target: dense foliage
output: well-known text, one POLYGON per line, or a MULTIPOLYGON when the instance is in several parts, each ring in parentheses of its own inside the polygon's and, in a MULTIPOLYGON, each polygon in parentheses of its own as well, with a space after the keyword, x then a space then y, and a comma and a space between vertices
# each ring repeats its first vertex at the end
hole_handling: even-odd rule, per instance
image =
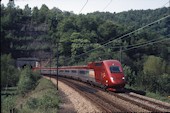
POLYGON ((16 86, 18 81, 19 81, 19 71, 16 69, 14 64, 16 63, 14 61, 11 57, 11 55, 7 55, 5 54, 1 56, 1 89, 5 87, 7 87, 16 86))
POLYGON ((43 78, 44 79, 40 79, 39 82, 38 86, 36 87, 35 91, 39 91, 41 93, 35 94, 40 96, 30 97, 25 104, 25 108, 21 111, 23 112, 27 111, 32 112, 37 112, 39 111, 44 113, 47 112, 56 113, 56 112, 59 107, 59 101, 60 101, 58 97, 56 91, 57 93, 57 90, 55 86, 52 82, 48 80, 43 78))
POLYGON ((15 67, 15 63, 13 59, 12 60, 10 53, 9 55, 5 54, 1 56, 1 99, 2 109, 1 111, 5 113, 10 112, 12 112, 12 110, 15 110, 16 113, 17 99, 21 96, 19 95, 23 96, 27 93, 35 88, 38 83, 38 81, 40 78, 41 77, 39 73, 37 72, 32 72, 32 71, 29 67, 25 67, 25 69, 19 70, 15 67))
MULTIPOLYGON (((50 111, 50 113, 55 113, 57 112, 59 108, 59 104, 60 100, 58 96, 58 92, 55 85, 49 80, 45 79, 46 78, 42 78, 38 80, 38 83, 34 89, 29 93, 28 92, 26 97, 24 97, 21 95, 14 95, 2 96, 1 94, 1 112, 4 113, 8 113, 12 112, 17 113, 45 113, 50 111), (12 111, 13 110, 15 111, 12 111)), ((7 92, 10 92, 15 89, 18 89, 16 88, 10 88, 8 89, 9 91, 7 92)))
POLYGON ((2 107, 1 112, 6 113, 11 112, 14 107, 15 106, 16 106, 15 100, 16 102, 16 97, 10 96, 2 100, 1 101, 1 109, 2 107), (11 111, 10 112, 10 110, 11 110, 11 111))
POLYGON ((169 79, 170 73, 170 44, 169 40, 170 36, 170 17, 150 25, 138 31, 125 36, 124 35, 139 28, 169 15, 170 8, 163 7, 163 8, 152 10, 132 10, 125 12, 118 13, 100 12, 89 13, 85 15, 83 14, 77 15, 71 12, 62 11, 56 8, 50 9, 44 4, 39 10, 36 6, 32 10, 27 4, 24 9, 17 8, 12 4, 8 4, 8 6, 1 5, 1 42, 1 50, 2 54, 11 53, 13 58, 24 57, 35 57, 48 60, 52 57, 51 65, 56 65, 56 58, 57 50, 56 48, 59 44, 59 65, 68 65, 87 64, 87 62, 108 59, 116 59, 121 60, 122 64, 125 65, 124 68, 127 80, 128 83, 133 86, 138 86, 143 89, 153 91, 153 92, 168 93, 170 88, 168 83, 170 83, 169 79), (121 35, 124 38, 120 39, 121 35))
POLYGON ((18 93, 24 96, 24 95, 35 88, 38 83, 37 82, 40 78, 40 74, 35 72, 32 72, 32 71, 29 67, 25 67, 21 72, 21 73, 18 84, 17 85, 18 89, 18 93))

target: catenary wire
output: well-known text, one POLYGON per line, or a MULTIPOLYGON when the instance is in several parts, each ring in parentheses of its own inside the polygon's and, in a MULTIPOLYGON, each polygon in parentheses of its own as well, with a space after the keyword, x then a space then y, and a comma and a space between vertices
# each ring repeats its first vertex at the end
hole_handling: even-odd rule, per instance
MULTIPOLYGON (((122 50, 122 52, 127 51, 133 49, 139 48, 145 46, 152 44, 155 44, 161 42, 170 40, 170 38, 164 38, 166 39, 158 40, 153 42, 149 42, 149 41, 146 43, 142 45, 137 45, 133 47, 122 50)), ((116 51, 110 53, 113 53, 111 54, 115 53, 119 53, 121 51, 119 50, 116 51)), ((108 55, 109 54, 105 54, 101 55, 98 55, 98 57, 100 57, 108 55)))
POLYGON ((103 11, 111 4, 112 0, 110 0, 110 2, 104 7, 103 11))
MULTIPOLYGON (((140 43, 128 45, 120 46, 109 47, 110 49, 119 48, 125 48, 126 46, 126 48, 140 45, 152 42, 156 41, 160 39, 162 39, 162 37, 160 38, 158 38, 150 40, 149 41, 140 43)), ((167 34, 167 36, 168 36, 168 35, 167 34)))
POLYGON ((163 5, 164 8, 167 4, 169 4, 169 0, 168 1, 168 2, 163 5))
POLYGON ((83 6, 79 12, 80 14, 81 12, 87 4, 88 2, 88 0, 87 0, 85 4, 83 6))
POLYGON ((166 38, 164 39, 152 42, 147 43, 145 44, 139 45, 129 48, 122 50, 123 51, 127 51, 132 49, 137 48, 151 44, 153 44, 161 42, 170 40, 170 38, 166 38))
POLYGON ((111 43, 116 40, 121 39, 123 39, 125 37, 135 33, 136 32, 138 32, 148 27, 150 27, 150 26, 163 20, 170 17, 170 15, 168 15, 166 16, 161 18, 155 21, 150 23, 135 30, 131 32, 119 37, 108 42, 102 45, 101 46, 94 49, 90 50, 86 52, 75 56, 65 60, 69 60, 73 58, 76 58, 89 53, 102 47, 103 46, 105 46, 111 43))
MULTIPOLYGON (((109 44, 115 40, 123 38, 130 35, 143 29, 149 26, 151 26, 151 25, 161 21, 162 20, 166 19, 166 18, 170 17, 170 15, 168 15, 159 19, 144 26, 139 28, 138 29, 124 35, 112 40, 108 40, 110 41, 106 43, 99 47, 93 49, 81 54, 75 56, 67 59, 65 60, 69 60, 73 58, 76 58, 89 53, 102 47, 103 46, 107 45, 108 44, 109 44)), ((80 9, 80 13, 86 5, 88 1, 89 0, 87 0, 85 4, 81 10, 80 9)), ((111 0, 107 6, 106 5, 106 9, 108 5, 109 6, 112 1, 113 0, 111 0)), ((165 5, 168 3, 169 3, 168 1, 165 5)), ((163 5, 162 7, 164 7, 163 5)))

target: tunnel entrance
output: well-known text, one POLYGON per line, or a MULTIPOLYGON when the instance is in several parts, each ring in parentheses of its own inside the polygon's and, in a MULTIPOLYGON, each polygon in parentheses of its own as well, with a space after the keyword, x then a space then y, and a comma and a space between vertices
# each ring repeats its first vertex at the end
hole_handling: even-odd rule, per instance
POLYGON ((30 68, 39 67, 40 63, 40 60, 37 58, 18 58, 16 64, 18 69, 24 68, 25 66, 29 66, 30 68))

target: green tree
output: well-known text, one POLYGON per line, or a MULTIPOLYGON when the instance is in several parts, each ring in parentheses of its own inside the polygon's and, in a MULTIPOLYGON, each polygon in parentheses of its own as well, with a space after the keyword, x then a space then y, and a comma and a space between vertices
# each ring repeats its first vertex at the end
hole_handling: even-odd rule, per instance
POLYGON ((19 94, 23 95, 23 96, 31 90, 34 89, 37 84, 37 80, 41 77, 37 75, 39 74, 36 74, 33 72, 32 71, 30 68, 31 67, 26 66, 24 69, 23 71, 22 69, 20 76, 18 84, 18 90, 19 94))
POLYGON ((166 94, 168 96, 169 93, 170 95, 170 75, 168 74, 162 74, 161 77, 158 78, 159 85, 158 90, 161 94, 166 94))
POLYGON ((5 55, 7 54, 1 56, 1 88, 6 87, 12 86, 16 86, 17 83, 19 79, 19 74, 18 70, 14 67, 14 62, 11 57, 11 55, 5 55))
POLYGON ((123 68, 126 80, 130 86, 135 84, 136 80, 136 76, 134 71, 128 66, 124 65, 123 68))
POLYGON ((74 19, 70 17, 71 18, 66 18, 60 23, 60 27, 59 28, 61 32, 70 32, 77 31, 75 29, 76 27, 74 23, 74 19))
POLYGON ((10 0, 9 1, 7 5, 8 7, 13 8, 15 7, 15 5, 14 1, 10 0))
POLYGON ((32 11, 32 17, 33 21, 38 23, 38 20, 39 16, 38 18, 39 14, 39 10, 38 7, 34 7, 32 11))
POLYGON ((23 16, 31 16, 31 11, 32 11, 28 4, 27 4, 24 9, 23 12, 23 16))
POLYGON ((142 80, 144 87, 145 85, 145 88, 153 92, 161 91, 160 90, 160 84, 164 84, 161 82, 160 83, 161 80, 164 81, 162 78, 162 74, 165 73, 165 69, 166 65, 165 61, 163 61, 163 59, 159 57, 153 56, 154 55, 150 56, 149 56, 144 63, 143 70, 143 82, 142 80))
POLYGON ((47 20, 49 9, 45 4, 43 4, 40 9, 39 11, 39 15, 42 15, 40 16, 39 17, 39 21, 42 23, 46 22, 47 20))
POLYGON ((108 21, 104 22, 106 23, 101 24, 98 28, 98 32, 101 37, 102 37, 101 40, 101 41, 105 41, 116 36, 117 34, 117 28, 116 30, 117 26, 112 23, 114 22, 108 21))
POLYGON ((153 56, 149 56, 145 62, 144 61, 144 65, 143 70, 144 74, 150 75, 154 75, 155 76, 163 74, 165 71, 166 64, 164 60, 163 62, 163 59, 159 57, 153 56))

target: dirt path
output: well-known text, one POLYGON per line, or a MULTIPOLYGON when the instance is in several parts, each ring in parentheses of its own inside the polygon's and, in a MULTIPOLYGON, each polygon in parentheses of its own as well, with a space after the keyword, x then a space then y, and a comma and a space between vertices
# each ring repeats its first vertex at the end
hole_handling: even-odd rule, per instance
MULTIPOLYGON (((79 113, 96 112, 100 113, 99 109, 95 106, 92 103, 82 96, 77 92, 73 89, 67 85, 59 81, 58 82, 59 92, 59 96, 61 100, 60 108, 59 109, 59 113, 70 113, 74 112, 79 113)), ((51 81, 55 84, 57 83, 55 79, 51 78, 51 81)), ((45 77, 45 78, 50 79, 49 77, 45 77)))

